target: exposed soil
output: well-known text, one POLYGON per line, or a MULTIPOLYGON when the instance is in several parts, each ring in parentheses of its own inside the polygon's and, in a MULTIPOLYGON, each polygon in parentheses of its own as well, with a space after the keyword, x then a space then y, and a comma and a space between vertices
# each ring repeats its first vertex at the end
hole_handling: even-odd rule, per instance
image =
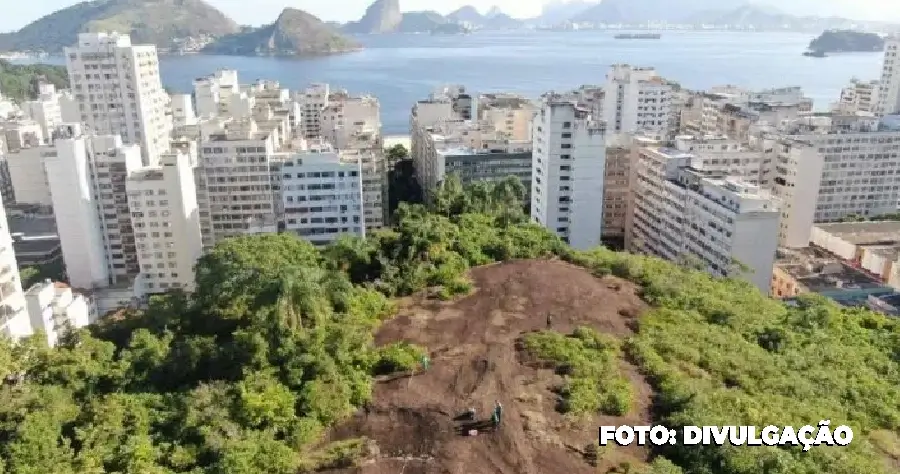
POLYGON ((597 468, 590 465, 582 454, 585 446, 598 443, 598 425, 648 424, 652 390, 635 367, 622 360, 622 370, 630 377, 636 397, 631 412, 623 417, 602 417, 576 424, 555 411, 556 397, 552 389, 563 381, 555 372, 525 362, 515 343, 524 333, 546 329, 548 311, 552 313, 552 329, 567 334, 582 324, 619 337, 631 334, 632 323, 646 308, 632 283, 610 277, 599 279, 581 268, 557 261, 535 260, 510 262, 473 269, 472 274, 476 289, 471 295, 452 302, 436 302, 421 296, 402 301, 400 314, 381 329, 375 338, 380 345, 401 340, 423 345, 431 351, 431 370, 412 376, 395 376, 378 381, 371 406, 334 430, 330 437, 334 440, 365 436, 377 442, 378 455, 356 468, 327 471, 332 473, 377 474, 572 474, 606 472, 607 468, 627 461, 635 465, 647 460, 647 450, 635 447, 606 450, 597 468), (475 437, 459 433, 461 423, 453 419, 470 407, 475 407, 477 420, 486 421, 497 400, 503 404, 503 424, 494 432, 487 421, 475 437))

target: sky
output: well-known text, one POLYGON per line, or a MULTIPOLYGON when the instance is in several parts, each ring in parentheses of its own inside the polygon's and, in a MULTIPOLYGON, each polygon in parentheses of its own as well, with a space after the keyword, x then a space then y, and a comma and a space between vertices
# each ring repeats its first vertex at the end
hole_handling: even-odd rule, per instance
MULTIPOLYGON (((305 10, 327 21, 345 21, 358 19, 373 0, 206 0, 241 24, 258 25, 273 21, 284 7, 288 6, 305 10)), ((757 3, 767 3, 789 13, 814 13, 822 16, 836 15, 863 20, 883 20, 900 22, 900 0, 757 0, 757 3)), ((492 5, 498 6, 505 12, 515 17, 526 18, 537 16, 546 0, 400 0, 403 11, 434 9, 446 14, 462 5, 471 4, 485 13, 492 5)), ((40 0, 36 1, 0 0, 0 31, 13 31, 49 13, 76 4, 77 0, 40 0)))

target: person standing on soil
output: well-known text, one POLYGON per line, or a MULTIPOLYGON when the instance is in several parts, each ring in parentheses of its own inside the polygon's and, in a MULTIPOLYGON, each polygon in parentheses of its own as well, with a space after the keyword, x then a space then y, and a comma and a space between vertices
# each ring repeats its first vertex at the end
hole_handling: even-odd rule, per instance
POLYGON ((502 406, 500 402, 496 401, 495 409, 492 415, 492 421, 495 429, 498 428, 502 420, 502 406))
POLYGON ((552 313, 548 312, 546 316, 546 322, 547 330, 550 330, 552 327, 552 313))

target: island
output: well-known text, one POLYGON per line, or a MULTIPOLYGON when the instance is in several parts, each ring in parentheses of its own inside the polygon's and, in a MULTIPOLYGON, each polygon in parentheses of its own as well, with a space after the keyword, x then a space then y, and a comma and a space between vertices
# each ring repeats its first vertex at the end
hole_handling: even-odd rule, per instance
POLYGON ((204 47, 201 52, 207 54, 250 56, 312 56, 336 54, 361 50, 362 46, 355 41, 342 35, 316 17, 304 11, 291 8, 285 8, 275 22, 258 28, 245 27, 239 32, 224 36, 204 47))
POLYGON ((883 51, 885 42, 883 37, 875 33, 871 33, 852 30, 827 30, 818 37, 812 40, 809 45, 809 51, 815 56, 824 56, 824 53, 849 52, 878 52, 883 51))

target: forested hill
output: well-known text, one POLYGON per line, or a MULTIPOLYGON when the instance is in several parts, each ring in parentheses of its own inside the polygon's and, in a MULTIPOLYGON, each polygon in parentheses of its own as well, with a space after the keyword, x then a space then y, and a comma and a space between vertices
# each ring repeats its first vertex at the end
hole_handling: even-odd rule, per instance
MULTIPOLYGON (((510 259, 560 258, 602 275, 613 274, 636 283, 650 309, 638 321, 636 334, 622 341, 625 351, 647 376, 656 394, 652 421, 674 427, 686 425, 807 425, 826 419, 854 427, 854 443, 846 448, 755 448, 672 446, 651 454, 659 459, 651 464, 628 466, 626 472, 650 474, 895 473, 900 450, 900 322, 864 310, 845 309, 819 298, 802 298, 797 307, 788 307, 759 293, 748 282, 721 280, 659 260, 602 250, 575 252, 521 213, 524 190, 516 180, 464 189, 450 178, 432 207, 401 205, 394 229, 377 232, 365 240, 344 239, 321 251, 285 234, 232 238, 219 244, 199 261, 195 295, 172 294, 154 299, 149 310, 124 315, 68 337, 58 348, 48 349, 39 336, 20 345, 0 344, 0 377, 7 379, 0 391, 0 472, 19 474, 133 473, 138 474, 289 474, 350 467, 368 457, 396 455, 390 446, 375 446, 365 439, 335 440, 327 434, 372 397, 375 374, 411 369, 429 348, 400 343, 376 348, 372 332, 394 313, 393 298, 432 288, 437 296, 448 300, 472 291, 467 268, 510 259)), ((590 385, 568 386, 573 378, 562 378, 562 392, 592 398, 590 385)), ((558 358, 579 357, 580 352, 557 352, 558 358)))
POLYGON ((174 40, 191 37, 196 38, 207 36, 214 38, 237 32, 239 28, 235 22, 203 0, 93 0, 78 3, 41 18, 12 33, 0 34, 0 51, 44 51, 58 54, 64 47, 75 45, 79 32, 116 32, 130 34, 135 44, 154 44, 163 48, 169 48, 174 40))

